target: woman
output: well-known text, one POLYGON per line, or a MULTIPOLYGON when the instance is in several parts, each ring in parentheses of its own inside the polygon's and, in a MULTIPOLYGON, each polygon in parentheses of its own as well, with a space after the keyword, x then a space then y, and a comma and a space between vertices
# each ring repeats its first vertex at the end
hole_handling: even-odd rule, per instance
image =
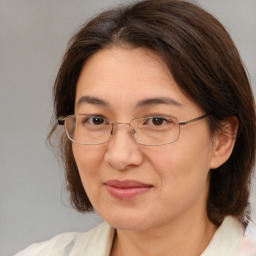
POLYGON ((174 0, 148 0, 102 13, 86 24, 71 40, 55 82, 54 92, 55 116, 59 123, 52 128, 50 139, 56 131, 58 125, 66 127, 60 139, 60 148, 65 165, 66 176, 73 206, 80 212, 97 211, 105 221, 93 230, 82 234, 74 233, 62 234, 48 241, 33 245, 17 255, 112 255, 177 255, 202 256, 219 255, 256 255, 255 227, 249 222, 249 205, 248 200, 250 183, 255 157, 255 105, 251 89, 237 49, 223 26, 209 14, 193 4, 174 0))

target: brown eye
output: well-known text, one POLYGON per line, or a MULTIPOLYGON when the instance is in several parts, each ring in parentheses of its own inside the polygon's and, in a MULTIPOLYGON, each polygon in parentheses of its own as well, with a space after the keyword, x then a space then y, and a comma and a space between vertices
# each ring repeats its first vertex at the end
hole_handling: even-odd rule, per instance
POLYGON ((92 116, 90 122, 95 125, 99 125, 103 124, 105 120, 101 117, 94 116, 93 118, 92 116))
POLYGON ((155 127, 159 127, 165 125, 167 125, 171 123, 170 120, 169 121, 166 117, 156 116, 154 117, 148 117, 143 120, 143 125, 145 126, 152 127, 150 128, 155 127))
POLYGON ((107 119, 106 121, 103 117, 97 116, 88 116, 82 120, 82 124, 85 125, 91 125, 98 126, 102 125, 107 124, 107 119))
POLYGON ((152 124, 156 126, 159 126, 163 124, 166 120, 165 118, 157 117, 153 117, 152 120, 152 124))

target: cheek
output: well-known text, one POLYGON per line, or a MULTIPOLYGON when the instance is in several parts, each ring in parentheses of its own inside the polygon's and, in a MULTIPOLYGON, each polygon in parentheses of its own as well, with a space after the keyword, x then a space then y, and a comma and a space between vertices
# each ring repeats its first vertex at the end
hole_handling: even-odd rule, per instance
POLYGON ((153 152, 148 152, 148 160, 153 168, 153 169, 157 171, 163 191, 162 192, 167 194, 167 191, 177 194, 182 194, 184 193, 189 194, 191 190, 195 190, 194 191, 202 189, 208 185, 207 176, 208 178, 210 159, 211 161, 211 145, 208 139, 208 137, 200 139, 196 139, 184 140, 180 139, 175 143, 159 148, 153 152))
POLYGON ((72 144, 72 148, 74 156, 78 169, 82 182, 85 188, 94 184, 96 184, 94 180, 92 180, 99 176, 99 172, 102 161, 104 155, 102 151, 99 147, 100 146, 88 146, 76 144, 72 144))
POLYGON ((159 203, 160 210, 164 204, 167 211, 178 215, 184 212, 192 206, 205 207, 205 204, 209 187, 208 170, 207 161, 203 160, 205 156, 199 157, 198 153, 201 151, 194 152, 187 150, 180 150, 178 146, 173 150, 167 150, 164 152, 156 154, 151 158, 151 164, 158 176, 157 186, 160 188, 157 200, 159 203))
POLYGON ((161 171, 161 176, 167 177, 170 176, 175 180, 182 176, 189 176, 195 174, 201 173, 208 172, 209 168, 210 158, 210 150, 207 146, 203 147, 202 146, 198 147, 194 144, 194 146, 191 142, 190 146, 185 146, 177 144, 171 144, 165 148, 159 149, 156 152, 152 153, 147 157, 154 169, 161 171))

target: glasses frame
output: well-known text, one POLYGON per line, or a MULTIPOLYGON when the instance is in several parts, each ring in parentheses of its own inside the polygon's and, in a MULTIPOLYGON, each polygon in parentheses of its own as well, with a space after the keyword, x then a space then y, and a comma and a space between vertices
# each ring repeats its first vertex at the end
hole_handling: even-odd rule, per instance
POLYGON ((59 118, 57 119, 58 125, 63 126, 64 126, 66 135, 70 141, 71 141, 77 144, 86 145, 99 145, 107 143, 113 135, 114 133, 114 127, 120 124, 129 126, 129 130, 132 137, 134 141, 138 144, 146 146, 160 146, 174 143, 175 142, 179 139, 180 133, 180 126, 184 126, 186 125, 200 120, 203 119, 209 115, 210 114, 205 114, 201 116, 185 121, 179 121, 176 117, 170 116, 168 116, 175 119, 178 121, 179 129, 179 133, 177 138, 175 141, 159 144, 145 144, 138 142, 134 136, 133 136, 135 129, 131 129, 131 122, 134 120, 142 117, 135 118, 131 120, 127 123, 114 122, 110 122, 110 123, 112 126, 112 127, 109 138, 105 141, 100 143, 91 144, 85 143, 80 143, 72 139, 67 131, 65 124, 65 120, 71 117, 82 115, 87 115, 85 114, 71 114, 73 115, 69 115, 63 118, 59 118))

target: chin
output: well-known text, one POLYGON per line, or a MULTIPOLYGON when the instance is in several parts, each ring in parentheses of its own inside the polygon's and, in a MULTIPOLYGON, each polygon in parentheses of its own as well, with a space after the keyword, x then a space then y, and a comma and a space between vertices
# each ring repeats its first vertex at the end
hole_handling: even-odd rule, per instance
POLYGON ((127 221, 127 220, 125 221, 117 221, 109 222, 107 221, 111 226, 118 230, 125 230, 130 231, 128 230, 139 231, 145 230, 147 229, 147 225, 146 227, 145 223, 142 224, 135 221, 134 223, 132 220, 127 221))
POLYGON ((128 211, 125 212, 120 210, 118 214, 109 214, 111 213, 101 215, 105 221, 107 221, 110 225, 116 229, 127 230, 143 230, 147 228, 147 224, 144 217, 141 215, 137 213, 128 213, 128 211))

